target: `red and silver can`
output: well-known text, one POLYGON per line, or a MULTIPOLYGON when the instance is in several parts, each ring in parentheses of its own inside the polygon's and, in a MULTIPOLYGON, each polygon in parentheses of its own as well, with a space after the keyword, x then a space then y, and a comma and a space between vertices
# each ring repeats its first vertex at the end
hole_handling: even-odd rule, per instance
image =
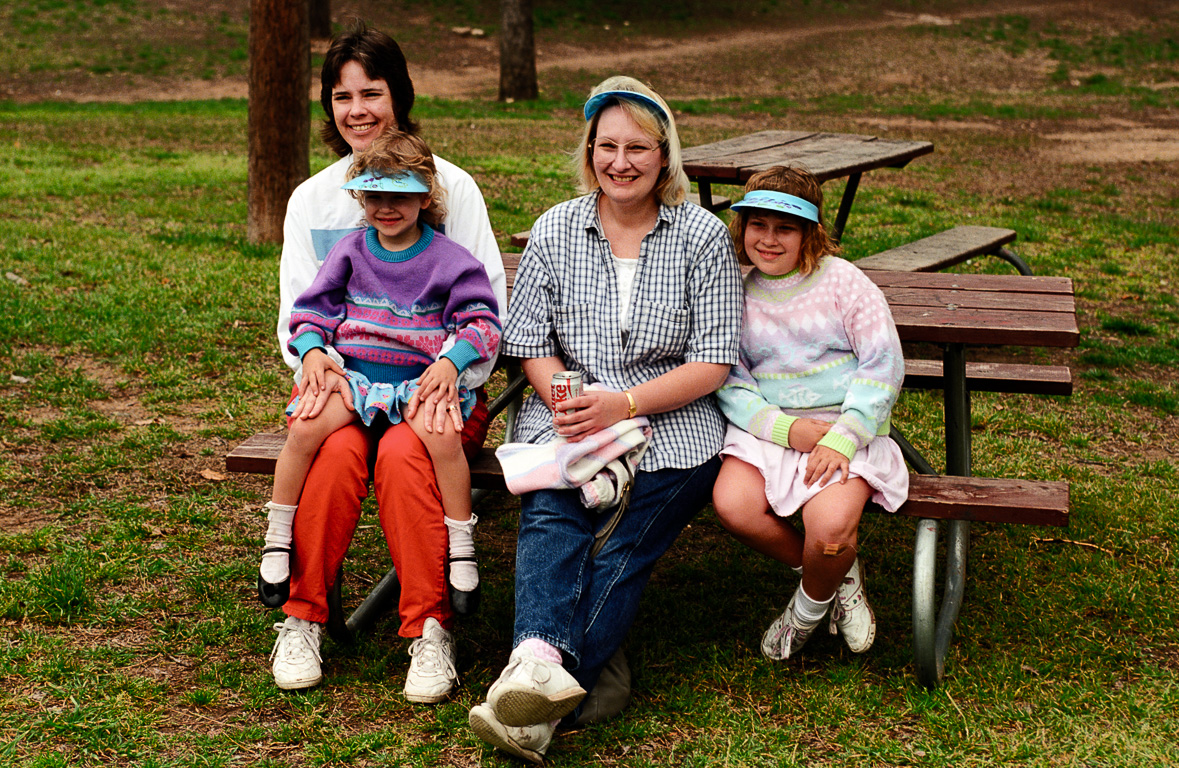
POLYGON ((559 404, 582 395, 582 373, 575 371, 563 371, 554 374, 551 381, 551 395, 552 407, 554 411, 563 410, 559 404))

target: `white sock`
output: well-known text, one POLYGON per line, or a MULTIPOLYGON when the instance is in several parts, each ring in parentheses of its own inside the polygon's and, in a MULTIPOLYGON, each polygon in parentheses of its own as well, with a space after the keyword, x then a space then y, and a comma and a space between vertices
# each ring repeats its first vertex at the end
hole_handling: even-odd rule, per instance
MULTIPOLYGON (((279 547, 289 550, 293 540, 292 531, 292 524, 297 505, 284 505, 268 502, 265 507, 268 511, 268 527, 264 540, 264 548, 279 547)), ((263 555, 260 567, 262 578, 270 584, 278 584, 289 578, 289 551, 267 553, 263 555)))
POLYGON ((473 591, 479 584, 477 562, 473 559, 475 555, 473 536, 474 527, 478 520, 477 516, 472 514, 470 520, 458 521, 448 517, 444 518, 448 530, 449 540, 449 565, 450 569, 449 582, 451 587, 457 591, 468 592, 473 591))
POLYGON ((835 595, 824 601, 816 601, 810 597, 800 585, 796 594, 794 610, 794 615, 799 619, 799 623, 805 625, 817 625, 825 615, 835 595))

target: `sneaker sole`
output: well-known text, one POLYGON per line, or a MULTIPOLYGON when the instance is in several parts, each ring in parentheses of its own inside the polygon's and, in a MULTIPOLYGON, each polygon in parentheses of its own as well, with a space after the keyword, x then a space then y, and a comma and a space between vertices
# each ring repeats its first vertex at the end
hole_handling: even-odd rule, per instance
POLYGON ((502 723, 485 717, 476 709, 471 710, 469 717, 469 724, 477 737, 486 743, 511 755, 539 765, 544 763, 544 754, 521 747, 511 739, 502 723))
POLYGON ((318 677, 313 679, 304 680, 286 681, 281 681, 276 678, 275 683, 278 688, 284 690, 299 690, 314 687, 321 683, 323 679, 322 674, 318 677))
POLYGON ((863 644, 858 647, 854 645, 840 627, 840 632, 843 636, 848 647, 851 652, 858 654, 868 651, 873 645, 876 632, 876 622, 872 608, 868 606, 870 621, 869 630, 863 644))
POLYGON ((449 697, 453 690, 453 686, 440 693, 420 693, 412 692, 406 688, 403 692, 405 697, 408 701, 416 703, 429 704, 439 703, 449 697))
POLYGON ((503 725, 521 727, 550 722, 560 719, 572 712, 586 695, 586 691, 579 687, 570 688, 548 697, 531 688, 523 686, 513 687, 509 684, 503 684, 496 693, 495 701, 488 702, 496 717, 503 725))

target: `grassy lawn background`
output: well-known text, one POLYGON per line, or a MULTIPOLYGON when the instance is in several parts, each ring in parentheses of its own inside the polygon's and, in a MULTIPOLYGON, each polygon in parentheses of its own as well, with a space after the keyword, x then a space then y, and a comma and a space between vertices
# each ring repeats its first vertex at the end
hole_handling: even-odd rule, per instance
MULTIPOLYGON (((879 632, 875 648, 860 658, 823 633, 791 664, 770 664, 757 653, 759 636, 793 591, 796 579, 733 543, 707 511, 659 566, 628 644, 637 690, 626 716, 558 738, 549 754, 554 765, 1162 765, 1179 763, 1179 618, 1175 552, 1179 537, 1179 302, 1175 299, 1179 192, 1175 159, 1179 18, 1168 4, 1095 5, 1083 14, 944 4, 765 4, 766 18, 813 25, 890 18, 884 12, 958 14, 959 22, 817 32, 774 52, 742 48, 630 67, 671 98, 686 146, 763 128, 833 130, 933 140, 937 151, 904 169, 866 176, 844 240, 851 259, 965 222, 1015 228, 1016 249, 1039 272, 1075 280, 1083 342, 1077 351, 979 349, 977 358, 1070 364, 1077 386, 1072 398, 976 395, 973 413, 975 474, 1071 481, 1073 522, 1068 530, 976 525, 966 599, 941 689, 926 692, 913 677, 909 620, 913 522, 872 516, 861 533, 879 632)), ((458 627, 460 688, 439 707, 410 706, 400 694, 408 659, 392 615, 349 648, 325 641, 325 683, 303 695, 278 692, 267 662, 279 613, 262 610, 252 592, 269 479, 224 475, 224 451, 252 432, 275 429, 288 377, 273 340, 279 248, 245 242, 246 102, 229 100, 137 103, 0 102, 0 391, 0 759, 11 766, 513 765, 474 739, 465 720, 503 664, 510 646, 516 500, 499 494, 480 512, 484 608, 458 627)), ((415 112, 436 151, 471 171, 484 190, 500 242, 574 191, 566 155, 577 139, 579 98, 611 69, 606 55, 598 67, 544 70, 541 102, 500 106, 482 99, 422 98, 415 112)), ((116 8, 132 23, 146 13, 187 13, 210 30, 209 47, 230 46, 243 21, 234 6, 165 11, 145 3, 41 0, 0 14, 32 43, 70 13, 116 8)), ((894 418, 937 465, 942 452, 939 392, 904 394, 894 418)), ((374 516, 366 517, 348 566, 347 593, 365 591, 388 567, 374 516)), ((426 11, 402 33, 411 59, 450 22, 488 22, 490 3, 426 11)), ((64 63, 45 53, 39 77, 93 77, 102 60, 79 47, 64 63)), ((568 36, 596 51, 604 31, 568 10, 568 36)), ((627 32, 640 46, 654 33, 641 3, 627 32)), ((699 38, 697 20, 657 27, 664 37, 699 38)), ((998 259, 979 259, 961 271, 1010 272, 998 259)), ((201 76, 176 52, 160 70, 201 76)), ((567 32, 545 20, 542 40, 567 32)), ((842 186, 827 184, 829 216, 842 186)), ((316 145, 313 171, 331 159, 316 145)))

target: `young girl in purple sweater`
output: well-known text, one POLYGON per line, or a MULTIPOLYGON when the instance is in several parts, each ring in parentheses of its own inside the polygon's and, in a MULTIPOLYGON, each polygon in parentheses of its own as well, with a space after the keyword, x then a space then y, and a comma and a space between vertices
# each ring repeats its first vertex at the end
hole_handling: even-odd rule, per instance
POLYGON ((900 341, 883 293, 857 268, 836 255, 838 249, 821 222, 822 191, 818 181, 807 171, 778 166, 750 178, 743 200, 732 207, 738 214, 730 226, 740 262, 755 267, 744 280, 745 305, 739 362, 717 394, 729 424, 713 501, 721 522, 738 540, 801 573, 801 582, 785 611, 767 630, 760 645, 764 656, 781 661, 799 650, 826 615, 832 632, 840 631, 852 652, 867 651, 875 636, 875 619, 864 593, 862 568, 857 555, 857 529, 865 503, 870 499, 894 512, 907 497, 908 473, 898 446, 889 436, 890 413, 901 388, 904 370, 900 341), (786 519, 801 509, 804 533, 786 519))
POLYGON ((496 300, 483 265, 466 250, 434 229, 446 213, 430 150, 418 136, 390 130, 357 155, 345 186, 363 204, 368 227, 344 237, 331 250, 310 287, 294 302, 289 347, 302 360, 297 400, 291 404, 288 439, 277 461, 272 501, 267 505, 269 524, 258 584, 260 600, 269 607, 280 606, 288 597, 291 524, 311 462, 327 436, 357 420, 375 429, 405 420, 430 453, 441 495, 450 538, 451 586, 459 591, 472 591, 478 582, 472 537, 475 522, 470 503, 470 475, 460 440, 463 424, 474 406, 475 394, 460 385, 460 376, 470 365, 491 359, 498 347, 501 329, 496 300), (417 403, 431 397, 445 404, 445 421, 427 424, 417 403), (338 392, 324 391, 327 370, 344 375, 350 384, 351 403, 338 392))

